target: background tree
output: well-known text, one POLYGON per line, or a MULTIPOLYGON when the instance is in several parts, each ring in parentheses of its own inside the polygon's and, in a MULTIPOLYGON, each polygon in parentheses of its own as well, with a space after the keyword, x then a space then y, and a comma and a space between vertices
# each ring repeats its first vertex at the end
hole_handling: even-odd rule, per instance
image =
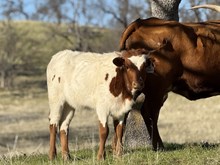
POLYGON ((16 55, 15 54, 16 51, 15 46, 19 38, 16 32, 16 31, 10 23, 10 22, 5 21, 0 28, 0 38, 4 40, 5 41, 1 43, 0 48, 0 66, 1 84, 0 83, 1 88, 3 88, 12 86, 12 80, 14 76, 13 69, 15 65, 19 60, 18 60, 16 55))
POLYGON ((0 14, 2 14, 9 20, 13 19, 14 17, 18 17, 23 18, 27 20, 29 19, 29 15, 27 11, 25 9, 24 0, 8 0, 6 1, 2 1, 1 4, 2 13, 0 14))
POLYGON ((220 5, 220 2, 217 0, 189 0, 188 4, 184 4, 180 9, 179 7, 179 17, 181 22, 199 22, 207 20, 218 20, 219 18, 219 13, 215 11, 211 10, 203 9, 191 10, 189 9, 193 6, 204 4, 213 4, 220 5))
POLYGON ((152 16, 155 17, 167 20, 174 20, 178 21, 179 19, 178 11, 180 2, 182 1, 180 0, 151 0, 151 4, 152 16))
POLYGON ((13 79, 15 75, 15 68, 16 64, 20 62, 19 56, 17 56, 17 52, 16 45, 18 42, 20 38, 18 33, 13 25, 12 19, 15 14, 22 15, 27 19, 29 18, 29 15, 25 12, 24 7, 23 0, 19 0, 17 4, 15 1, 4 1, 1 5, 0 7, 3 9, 1 14, 5 17, 5 21, 3 21, 0 27, 0 37, 1 41, 0 48, 0 77, 1 75, 0 81, 1 79, 0 86, 2 88, 10 88, 13 84, 13 79))
POLYGON ((106 15, 110 17, 108 22, 110 27, 116 27, 122 29, 126 28, 130 23, 138 18, 142 18, 147 15, 145 14, 148 13, 149 13, 149 3, 147 3, 143 0, 135 0, 137 1, 130 0, 126 0, 110 1, 107 3, 106 1, 98 0, 99 1, 95 2, 95 5, 97 9, 102 11, 104 15, 106 15))

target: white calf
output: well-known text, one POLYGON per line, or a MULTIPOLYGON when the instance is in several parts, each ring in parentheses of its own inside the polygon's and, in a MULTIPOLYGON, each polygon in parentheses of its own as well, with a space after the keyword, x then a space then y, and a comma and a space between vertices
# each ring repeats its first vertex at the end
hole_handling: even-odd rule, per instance
POLYGON ((48 94, 50 110, 49 118, 50 122, 50 149, 49 156, 52 160, 56 155, 56 148, 55 144, 57 131, 59 131, 62 150, 62 155, 63 159, 68 159, 70 158, 68 146, 68 130, 70 122, 74 115, 74 111, 83 109, 83 107, 89 107, 96 110, 100 122, 99 127, 100 144, 97 159, 103 159, 105 151, 104 152, 105 144, 109 130, 107 122, 109 116, 113 116, 117 140, 115 147, 115 154, 120 155, 122 151, 122 138, 124 115, 130 111, 134 102, 134 98, 137 92, 143 89, 148 61, 147 55, 141 54, 137 55, 137 51, 133 50, 121 52, 115 52, 103 54, 80 52, 76 52, 68 50, 64 50, 53 56, 47 68, 47 72, 48 94))

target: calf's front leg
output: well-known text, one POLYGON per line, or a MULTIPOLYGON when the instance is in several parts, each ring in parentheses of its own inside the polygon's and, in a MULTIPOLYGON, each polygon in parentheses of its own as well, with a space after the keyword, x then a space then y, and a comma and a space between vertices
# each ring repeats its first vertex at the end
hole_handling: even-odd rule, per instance
POLYGON ((98 160, 105 159, 105 145, 109 132, 109 128, 106 122, 105 126, 104 127, 100 121, 99 123, 99 137, 100 141, 99 148, 98 152, 97 157, 98 160))
POLYGON ((117 121, 119 120, 114 120, 114 124, 115 134, 113 140, 112 149, 113 147, 113 154, 117 156, 121 156, 123 151, 122 141, 123 133, 123 127, 124 127, 122 122, 117 121))

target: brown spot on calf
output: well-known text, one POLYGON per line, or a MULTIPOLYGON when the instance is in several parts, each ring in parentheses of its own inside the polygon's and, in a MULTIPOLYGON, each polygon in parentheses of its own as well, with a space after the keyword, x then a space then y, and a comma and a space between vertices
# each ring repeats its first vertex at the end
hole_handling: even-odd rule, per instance
POLYGON ((106 74, 105 79, 107 82, 109 74, 107 72, 106 74))
POLYGON ((54 75, 52 78, 52 82, 56 76, 54 75))

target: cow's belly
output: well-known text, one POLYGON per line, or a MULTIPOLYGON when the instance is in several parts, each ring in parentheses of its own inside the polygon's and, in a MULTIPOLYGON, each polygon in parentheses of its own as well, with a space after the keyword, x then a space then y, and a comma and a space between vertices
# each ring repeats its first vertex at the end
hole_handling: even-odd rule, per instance
POLYGON ((207 98, 213 96, 219 95, 220 93, 220 83, 218 79, 215 80, 217 81, 211 81, 211 79, 207 79, 207 80, 200 78, 201 79, 194 77, 190 79, 181 79, 173 83, 172 90, 173 92, 181 95, 185 97, 190 100, 195 100, 203 98, 207 98))

